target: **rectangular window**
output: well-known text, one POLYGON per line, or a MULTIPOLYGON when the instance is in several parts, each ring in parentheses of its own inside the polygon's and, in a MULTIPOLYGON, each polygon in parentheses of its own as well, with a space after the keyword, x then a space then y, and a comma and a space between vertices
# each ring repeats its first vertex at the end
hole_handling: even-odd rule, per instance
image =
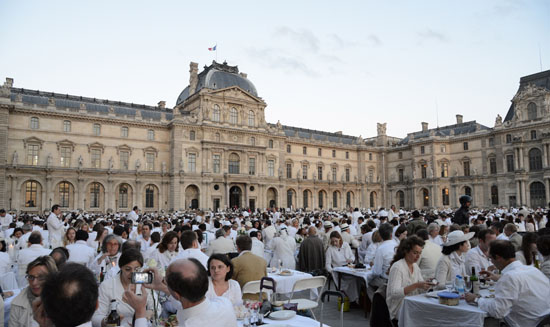
POLYGON ((490 173, 493 174, 497 174, 497 167, 496 158, 490 158, 489 161, 490 169, 490 173))
POLYGON ((66 120, 66 121, 63 122, 63 131, 66 132, 71 132, 71 122, 66 120))
POLYGON ((71 148, 69 147, 62 147, 60 150, 60 161, 61 167, 70 167, 71 163, 71 148))
POLYGON ((531 136, 531 140, 533 140, 537 139, 537 134, 536 130, 533 130, 530 132, 531 136))
POLYGON ((148 130, 147 139, 150 141, 154 141, 155 139, 155 134, 154 130, 150 130, 152 129, 148 130))
POLYGON ((286 151, 287 153, 291 153, 291 145, 287 145, 286 147, 286 151))
POLYGON ((465 176, 470 176, 470 163, 469 161, 465 161, 464 163, 463 161, 464 175, 465 176))
POLYGON ((129 130, 128 127, 123 126, 122 128, 121 126, 121 137, 123 138, 127 138, 129 134, 129 130))
POLYGON ((349 152, 346 151, 345 156, 346 159, 349 159, 349 152))
POLYGON ((323 169, 320 165, 318 168, 318 178, 319 180, 323 180, 323 169))
POLYGON ((320 148, 318 148, 318 156, 321 156, 322 154, 322 149, 320 148))
POLYGON ((194 153, 189 153, 188 156, 188 168, 189 172, 193 172, 192 173, 196 172, 196 154, 194 153))
POLYGON ((28 145, 27 146, 27 165, 31 165, 35 166, 38 165, 38 161, 39 145, 35 144, 30 144, 28 145))
POLYGON ((400 168, 398 171, 398 180, 399 182, 403 182, 404 180, 404 169, 400 168))
POLYGON ((441 148, 440 149, 442 153, 445 153, 446 151, 446 146, 445 145, 441 145, 441 148))
POLYGON ((469 147, 468 142, 463 142, 463 150, 465 150, 465 151, 469 149, 469 147))
POLYGON ((303 155, 306 155, 307 153, 307 147, 303 147, 303 155))
POLYGON ((511 134, 506 134, 506 142, 507 144, 512 143, 512 138, 511 134))
POLYGON ((332 173, 332 181, 335 182, 337 181, 337 171, 336 167, 332 167, 331 171, 332 173))
POLYGON ((422 166, 421 164, 421 177, 424 179, 428 178, 427 177, 427 164, 423 164, 422 166))
POLYGON ((489 143, 489 147, 493 147, 494 145, 494 138, 490 137, 492 138, 489 138, 489 142, 487 143, 489 143))
POLYGON ((514 172, 514 155, 513 155, 509 154, 511 155, 506 155, 507 172, 514 172))
POLYGON ((305 180, 307 180, 308 172, 308 167, 307 165, 303 165, 302 168, 302 178, 305 180))
POLYGON ((402 159, 403 157, 403 153, 402 152, 398 152, 398 159, 402 159))
POLYGON ((350 182, 350 168, 346 168, 345 173, 345 180, 346 182, 350 182))
POLYGON ((269 177, 273 177, 274 175, 274 160, 268 160, 267 164, 268 168, 268 175, 269 177))
POLYGON ((448 163, 445 162, 441 164, 441 177, 448 177, 448 163))
POLYGON ((129 152, 127 151, 121 151, 120 154, 120 169, 123 170, 128 170, 129 168, 129 152))
POLYGON ((335 158, 336 156, 336 150, 332 150, 332 157, 335 158))
POLYGON ((154 171, 155 167, 155 154, 153 153, 146 153, 146 161, 145 170, 148 171, 154 171))
POLYGON ((286 165, 286 177, 287 179, 291 179, 292 177, 292 164, 288 163, 286 165))
POLYGON ((370 162, 373 158, 373 157, 372 153, 369 153, 369 160, 370 162))
POLYGON ((26 182, 25 193, 25 207, 36 207, 37 203, 37 184, 38 183, 29 181, 30 182, 26 182))
POLYGON ((216 173, 220 173, 220 164, 221 162, 220 155, 216 154, 214 155, 213 156, 213 172, 216 173))
POLYGON ((39 119, 36 117, 32 117, 30 121, 30 128, 33 129, 38 129, 39 127, 39 119))
POLYGON ((93 135, 98 136, 101 134, 101 126, 98 124, 93 124, 93 135))
POLYGON ((421 146, 420 148, 420 152, 421 154, 425 154, 425 146, 421 146))
POLYGON ((94 168, 101 168, 101 149, 91 149, 91 167, 94 168))
POLYGON ((63 182, 59 184, 59 205, 62 207, 69 207, 70 199, 70 186, 67 182, 63 182))
POLYGON ((249 175, 255 175, 256 169, 255 158, 249 158, 249 175))

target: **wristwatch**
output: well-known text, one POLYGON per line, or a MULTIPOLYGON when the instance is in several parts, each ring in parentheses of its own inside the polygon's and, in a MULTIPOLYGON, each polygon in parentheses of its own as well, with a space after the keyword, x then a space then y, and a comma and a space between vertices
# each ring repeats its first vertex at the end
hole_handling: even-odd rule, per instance
POLYGON ((477 296, 476 297, 473 302, 475 305, 478 305, 478 301, 480 297, 479 295, 477 296))

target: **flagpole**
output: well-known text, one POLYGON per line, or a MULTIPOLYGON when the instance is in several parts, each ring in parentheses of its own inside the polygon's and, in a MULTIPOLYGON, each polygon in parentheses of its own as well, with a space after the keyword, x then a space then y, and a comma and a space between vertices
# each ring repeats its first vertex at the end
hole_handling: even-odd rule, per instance
POLYGON ((215 49, 216 55, 216 62, 218 62, 218 56, 217 45, 217 41, 215 47, 217 48, 215 49))

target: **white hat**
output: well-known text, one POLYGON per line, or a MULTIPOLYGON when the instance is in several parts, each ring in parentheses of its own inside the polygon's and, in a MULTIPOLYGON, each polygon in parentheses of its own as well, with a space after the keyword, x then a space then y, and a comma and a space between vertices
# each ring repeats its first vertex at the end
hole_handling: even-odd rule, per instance
POLYGON ((341 230, 342 231, 349 229, 349 225, 346 223, 344 223, 340 226, 341 230))
POLYGON ((465 234, 460 230, 456 230, 448 234, 447 238, 447 242, 446 242, 442 245, 447 246, 449 246, 457 244, 471 239, 475 234, 475 232, 470 232, 466 234, 465 234))
POLYGON ((333 226, 332 222, 328 221, 325 221, 324 223, 324 227, 333 227, 333 226))

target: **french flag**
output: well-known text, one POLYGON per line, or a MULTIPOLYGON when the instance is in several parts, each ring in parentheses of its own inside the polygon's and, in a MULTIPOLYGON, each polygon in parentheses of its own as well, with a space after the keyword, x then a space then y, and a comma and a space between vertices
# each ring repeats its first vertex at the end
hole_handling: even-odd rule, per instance
POLYGON ((210 48, 207 49, 210 51, 216 51, 216 49, 217 45, 214 46, 210 48))

